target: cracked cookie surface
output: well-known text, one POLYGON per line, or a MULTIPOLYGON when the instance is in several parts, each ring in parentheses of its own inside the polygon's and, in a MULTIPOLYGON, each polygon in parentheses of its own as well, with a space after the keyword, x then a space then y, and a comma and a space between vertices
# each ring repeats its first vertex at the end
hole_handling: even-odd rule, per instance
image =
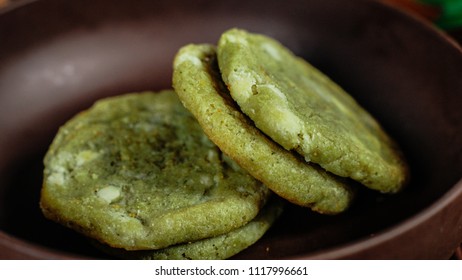
POLYGON ((257 216, 248 223, 241 227, 221 235, 192 242, 171 246, 163 249, 153 250, 128 251, 121 249, 110 248, 101 244, 95 244, 95 247, 108 254, 123 259, 165 260, 210 260, 227 259, 247 248, 260 239, 282 213, 284 202, 275 196, 263 207, 257 216))
POLYGON ((164 248, 175 244, 194 241, 219 235, 241 227, 254 218, 266 202, 270 191, 222 153, 205 135, 195 119, 181 104, 173 91, 164 91, 159 93, 137 93, 109 98, 97 102, 91 108, 77 115, 60 128, 44 159, 44 177, 40 204, 44 214, 49 218, 113 247, 131 250, 164 248))
POLYGON ((310 208, 320 213, 335 214, 346 210, 351 203, 354 196, 353 189, 344 178, 335 176, 316 166, 312 166, 293 153, 286 150, 259 131, 254 125, 239 109, 230 96, 221 79, 216 60, 216 50, 214 46, 205 44, 201 45, 187 45, 180 49, 174 60, 173 87, 187 109, 191 111, 211 140, 246 170, 278 195, 295 204, 310 208))
POLYGON ((229 89, 231 95, 246 115, 250 117, 258 128, 286 149, 298 152, 306 161, 318 164, 326 170, 340 176, 351 178, 370 188, 383 192, 392 193, 399 191, 408 180, 408 168, 397 146, 373 117, 339 86, 303 59, 294 55, 291 51, 273 39, 259 34, 253 34, 242 30, 232 29, 222 34, 218 44, 218 62, 223 80, 229 89))

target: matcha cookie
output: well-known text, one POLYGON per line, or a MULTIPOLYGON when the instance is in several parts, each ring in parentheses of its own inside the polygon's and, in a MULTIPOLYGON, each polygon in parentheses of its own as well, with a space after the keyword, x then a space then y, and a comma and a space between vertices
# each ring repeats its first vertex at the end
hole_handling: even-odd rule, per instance
POLYGON ((218 61, 223 80, 229 89, 233 99, 237 102, 241 109, 255 124, 263 132, 286 149, 296 151, 308 161, 318 164, 326 170, 340 176, 352 178, 370 188, 383 192, 393 193, 399 191, 407 181, 408 169, 396 145, 387 135, 372 116, 341 88, 327 77, 304 60, 296 56, 278 42, 266 36, 248 33, 242 30, 232 29, 222 34, 218 44, 218 61))
POLYGON ((221 235, 189 243, 181 244, 158 250, 130 251, 112 248, 99 244, 94 245, 107 254, 124 259, 150 259, 179 260, 183 259, 202 260, 227 259, 247 248, 261 238, 279 216, 282 213, 283 205, 282 201, 278 199, 272 199, 267 204, 254 219, 242 227, 221 235))
POLYGON ((258 179, 280 196, 296 204, 309 207, 318 212, 332 214, 344 211, 350 204, 354 193, 342 178, 330 174, 318 167, 310 165, 293 153, 286 150, 260 132, 248 118, 243 115, 227 91, 221 80, 217 65, 215 48, 210 45, 188 45, 179 50, 174 61, 173 85, 182 102, 193 114, 211 140, 252 175, 258 179))
POLYGON ((60 129, 44 159, 44 178, 40 204, 45 216, 110 246, 129 250, 158 249, 181 243, 190 242, 223 234, 242 227, 255 217, 268 198, 270 191, 222 153, 205 135, 194 117, 181 105, 176 94, 170 90, 159 93, 130 94, 98 101, 92 108, 77 115, 60 129))

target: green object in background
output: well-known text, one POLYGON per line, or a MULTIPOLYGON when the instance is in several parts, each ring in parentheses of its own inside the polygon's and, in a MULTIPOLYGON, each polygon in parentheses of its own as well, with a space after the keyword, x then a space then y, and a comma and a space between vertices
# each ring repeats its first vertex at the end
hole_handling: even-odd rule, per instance
POLYGON ((462 27, 462 0, 420 0, 421 2, 432 5, 438 7, 441 11, 439 18, 434 23, 444 29, 451 29, 455 28, 462 27))

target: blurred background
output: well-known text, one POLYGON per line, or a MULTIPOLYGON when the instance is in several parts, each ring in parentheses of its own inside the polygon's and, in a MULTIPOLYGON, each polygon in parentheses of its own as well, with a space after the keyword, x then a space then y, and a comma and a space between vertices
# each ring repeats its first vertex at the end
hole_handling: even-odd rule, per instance
MULTIPOLYGON (((462 0, 377 0, 393 6, 413 15, 424 19, 431 22, 436 26, 445 31, 453 37, 460 43, 462 43, 462 0)), ((20 2, 27 2, 27 0, 0 0, 0 8, 20 2)))
MULTIPOLYGON (((395 7, 405 12, 424 19, 433 23, 434 25, 448 33, 460 43, 462 43, 462 0, 377 0, 395 7)), ((19 2, 28 2, 31 0, 0 0, 0 9, 19 2)))

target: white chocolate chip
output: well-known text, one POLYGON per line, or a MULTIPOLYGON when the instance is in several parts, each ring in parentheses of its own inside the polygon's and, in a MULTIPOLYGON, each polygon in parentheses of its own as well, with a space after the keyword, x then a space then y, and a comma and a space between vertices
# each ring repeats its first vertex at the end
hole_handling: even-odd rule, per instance
POLYGON ((199 67, 203 66, 201 61, 198 57, 186 52, 183 52, 178 55, 174 62, 174 67, 177 67, 183 63, 187 61, 191 62, 194 66, 199 67))
POLYGON ((227 42, 231 43, 238 44, 246 46, 248 45, 246 38, 245 38, 241 36, 235 36, 231 34, 227 34, 223 37, 227 42))
POLYGON ((242 102, 246 102, 248 98, 252 97, 252 86, 258 83, 251 73, 243 71, 238 71, 236 72, 232 72, 228 77, 228 83, 233 85, 231 89, 231 93, 235 99, 238 103, 242 102))
POLYGON ((50 175, 47 179, 49 185, 53 184, 56 185, 65 186, 65 182, 67 177, 66 174, 67 173, 59 172, 55 172, 51 174, 50 175))
POLYGON ((281 60, 281 57, 279 52, 272 44, 268 43, 265 43, 261 44, 261 46, 263 49, 265 51, 273 58, 277 60, 281 60))
POLYGON ((86 150, 79 152, 76 157, 76 165, 79 166, 80 166, 96 158, 99 154, 93 151, 89 150, 86 150))
POLYGON ((213 185, 213 181, 211 177, 206 175, 202 175, 200 178, 201 185, 202 184, 206 186, 209 187, 213 185))
POLYGON ((212 149, 210 149, 209 151, 208 149, 207 156, 207 161, 212 162, 216 161, 217 159, 218 161, 218 155, 216 151, 212 149))
POLYGON ((119 187, 111 186, 107 186, 97 191, 96 195, 108 203, 110 203, 117 199, 120 196, 121 192, 119 187))
POLYGON ((257 85, 257 90, 260 88, 266 88, 270 90, 268 92, 272 93, 273 96, 281 100, 285 104, 287 103, 287 99, 286 95, 279 90, 275 85, 269 84, 263 84, 261 85, 257 85))

